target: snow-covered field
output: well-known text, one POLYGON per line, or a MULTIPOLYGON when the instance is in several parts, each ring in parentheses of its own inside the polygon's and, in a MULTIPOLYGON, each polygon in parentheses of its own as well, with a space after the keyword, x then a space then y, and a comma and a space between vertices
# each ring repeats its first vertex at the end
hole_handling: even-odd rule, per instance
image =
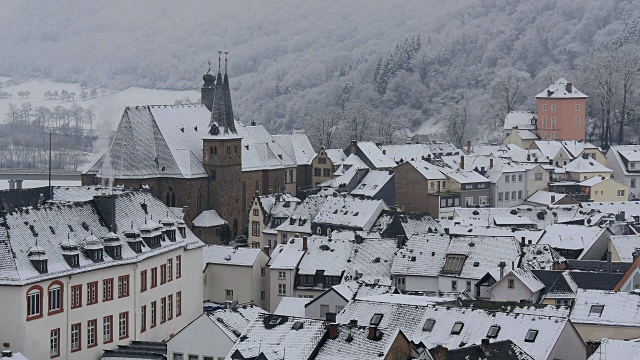
MULTIPOLYGON (((23 103, 29 102, 33 107, 44 106, 52 108, 58 105, 69 107, 75 102, 47 99, 44 95, 46 91, 56 91, 60 93, 64 90, 76 93, 75 103, 85 108, 92 107, 96 114, 95 128, 102 130, 114 130, 126 105, 127 106, 140 105, 168 105, 173 104, 175 100, 187 98, 193 101, 199 101, 199 91, 177 91, 135 88, 131 88, 121 91, 108 91, 103 95, 99 88, 97 98, 81 99, 79 95, 83 89, 78 84, 55 82, 44 80, 32 80, 16 85, 7 86, 6 82, 11 79, 7 77, 0 77, 5 86, 0 88, 0 92, 8 92, 14 96, 10 99, 0 99, 0 119, 4 122, 5 116, 11 103, 19 106, 23 103), (16 94, 21 91, 28 91, 32 94, 27 98, 22 98, 16 94)), ((91 88, 85 90, 90 93, 91 88)))

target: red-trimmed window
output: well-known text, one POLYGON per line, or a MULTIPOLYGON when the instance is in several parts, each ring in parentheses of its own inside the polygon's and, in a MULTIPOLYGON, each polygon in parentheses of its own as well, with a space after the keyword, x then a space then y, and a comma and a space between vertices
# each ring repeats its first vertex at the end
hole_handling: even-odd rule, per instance
POLYGON ((181 255, 177 255, 179 256, 176 256, 176 279, 181 278, 181 255))
POLYGON ((127 311, 128 312, 123 312, 119 314, 119 338, 120 340, 128 338, 129 316, 129 312, 127 311))
POLYGON ((161 285, 166 283, 167 281, 167 268, 166 264, 162 264, 160 267, 160 283, 161 285))
POLYGON ((180 291, 176 293, 176 317, 179 317, 181 314, 181 291, 180 291))
POLYGON ((76 323, 71 325, 70 339, 71 343, 70 345, 71 352, 81 351, 81 325, 80 323, 76 323))
POLYGON ((170 320, 173 318, 173 295, 168 295, 167 302, 167 319, 170 320))
POLYGON ((147 289, 147 270, 142 270, 140 273, 140 280, 141 292, 145 292, 147 289))
POLYGON ((88 320, 87 325, 87 348, 89 348, 97 346, 97 319, 91 319, 93 320, 88 320))
POLYGON ((113 340, 113 317, 114 316, 111 315, 103 317, 103 344, 107 344, 112 342, 113 340))
POLYGON ((64 285, 61 281, 54 281, 49 285, 48 290, 48 315, 52 315, 64 312, 63 299, 64 285))
POLYGON ((60 356, 60 328, 58 328, 50 331, 50 358, 56 358, 60 356))
POLYGON ((129 275, 126 275, 118 277, 118 298, 128 297, 129 295, 129 275))
POLYGON ((113 300, 113 290, 114 282, 113 278, 109 278, 111 279, 107 279, 103 280, 103 302, 113 300))
POLYGON ((151 315, 150 323, 151 323, 150 327, 153 328, 156 326, 156 315, 157 305, 156 301, 152 301, 154 302, 151 302, 151 306, 150 311, 151 309, 150 317, 151 315))
POLYGON ((82 305, 82 286, 81 284, 79 285, 71 286, 71 307, 72 309, 81 307, 82 305))
POLYGON ((143 305, 141 308, 141 333, 146 331, 146 305, 143 305))
POLYGON ((28 321, 40 318, 43 316, 42 306, 43 296, 43 287, 36 285, 31 287, 27 291, 26 295, 27 305, 27 321, 28 321))
POLYGON ((93 282, 87 283, 87 299, 86 301, 87 305, 90 305, 98 303, 98 282, 97 281, 93 282))
POLYGON ((157 285, 157 267, 155 267, 151 269, 151 288, 155 288, 157 285))
POLYGON ((168 281, 172 281, 173 279, 173 259, 171 258, 169 259, 167 259, 167 277, 168 281))
POLYGON ((166 322, 166 297, 162 297, 161 300, 161 310, 160 308, 161 314, 161 324, 166 322))

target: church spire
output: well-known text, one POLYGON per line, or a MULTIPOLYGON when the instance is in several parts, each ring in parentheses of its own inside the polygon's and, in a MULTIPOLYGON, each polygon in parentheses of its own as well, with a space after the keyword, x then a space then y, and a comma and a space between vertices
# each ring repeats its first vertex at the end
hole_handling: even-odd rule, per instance
POLYGON ((225 108, 225 118, 226 128, 231 132, 236 132, 234 117, 231 98, 227 69, 228 59, 227 57, 229 52, 225 52, 225 70, 222 87, 223 91, 223 95, 225 108))
POLYGON ((223 81, 221 73, 221 55, 222 51, 219 51, 219 56, 218 61, 219 65, 216 82, 214 86, 213 102, 213 106, 211 115, 210 128, 210 133, 213 134, 215 133, 214 126, 217 129, 224 127, 224 131, 228 131, 228 128, 226 122, 225 105, 223 87, 223 81))

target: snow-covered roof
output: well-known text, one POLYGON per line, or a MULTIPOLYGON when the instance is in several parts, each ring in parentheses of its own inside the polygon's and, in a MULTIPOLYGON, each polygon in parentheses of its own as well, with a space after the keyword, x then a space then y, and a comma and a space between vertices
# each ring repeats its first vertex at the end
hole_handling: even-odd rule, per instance
POLYGON ((278 217, 276 218, 289 217, 294 212, 297 206, 301 201, 297 198, 287 193, 272 194, 259 196, 258 199, 265 214, 270 217, 278 217))
POLYGON ((409 164, 415 168, 419 173, 427 179, 432 180, 444 180, 448 178, 440 171, 440 167, 437 166, 425 161, 420 160, 418 161, 409 161, 409 164))
POLYGON ((506 115, 504 123, 504 130, 510 130, 514 128, 525 130, 535 130, 536 128, 535 122, 532 125, 532 121, 536 116, 534 113, 526 111, 512 111, 506 115))
POLYGON ((308 249, 300 261, 298 268, 298 274, 309 275, 315 275, 318 270, 324 271, 324 276, 342 276, 344 270, 354 245, 351 241, 337 240, 330 239, 326 237, 314 237, 308 238, 308 249))
POLYGON ((360 183, 351 193, 353 195, 357 195, 361 196, 370 197, 375 196, 382 188, 386 184, 391 180, 393 176, 393 172, 386 171, 370 170, 360 183))
POLYGON ((397 251, 396 255, 393 261, 391 272, 394 275, 425 276, 437 277, 444 263, 447 252, 450 242, 450 236, 434 234, 426 234, 422 235, 415 235, 411 236, 403 247, 397 251))
POLYGON ((527 307, 520 308, 516 307, 508 311, 487 311, 482 309, 447 307, 435 305, 400 304, 356 299, 347 304, 337 316, 338 323, 347 324, 351 320, 357 320, 359 324, 368 324, 375 313, 383 314, 379 327, 383 332, 401 329, 412 342, 417 343, 421 342, 428 348, 432 348, 439 344, 449 348, 459 348, 462 341, 465 345, 480 344, 492 325, 500 325, 495 341, 510 339, 533 357, 537 359, 544 359, 548 358, 560 335, 567 325, 567 319, 561 315, 565 313, 564 309, 558 311, 556 307, 546 307, 546 311, 553 315, 542 315, 536 308, 533 314, 527 314, 527 307), (530 329, 539 330, 536 339, 532 342, 525 341, 526 334, 530 329), (429 318, 435 321, 431 331, 424 331, 423 326, 429 318), (459 334, 452 334, 453 327, 456 322, 460 322, 464 324, 459 334))
POLYGON ((508 158, 517 163, 530 163, 549 164, 549 158, 541 151, 537 149, 523 149, 513 144, 508 145, 509 151, 499 157, 508 158))
MULTIPOLYGON (((134 264, 144 259, 183 247, 190 249, 205 245, 187 228, 185 239, 178 234, 175 241, 167 241, 165 235, 158 248, 151 248, 143 243, 141 253, 137 253, 124 242, 125 234, 131 230, 136 231, 155 222, 158 233, 163 228, 150 218, 165 219, 176 224, 180 221, 161 201, 144 191, 128 191, 115 195, 115 223, 117 230, 116 234, 121 245, 121 259, 114 259, 105 253, 103 262, 93 262, 83 251, 90 245, 102 246, 104 240, 111 232, 104 222, 94 201, 49 204, 36 208, 21 208, 7 212, 0 222, 5 224, 0 227, 0 252, 14 255, 0 257, 0 284, 22 285, 108 267, 125 264, 134 264), (48 259, 48 272, 41 274, 34 268, 28 256, 28 252, 36 243, 37 237, 38 247, 44 250, 48 259), (79 246, 79 267, 70 267, 63 257, 64 250, 60 245, 69 239, 79 246)), ((142 241, 138 232, 137 240, 142 241)))
POLYGON ((378 302, 383 302, 400 304, 411 305, 432 305, 440 303, 446 303, 455 300, 455 298, 448 297, 430 296, 421 296, 402 294, 398 294, 386 293, 384 294, 374 295, 366 297, 362 297, 359 299, 378 302))
POLYGON ((395 287, 391 286, 374 283, 370 283, 362 280, 353 280, 349 281, 345 281, 338 285, 333 286, 332 289, 340 294, 344 298, 348 300, 356 298, 366 298, 377 295, 391 293, 395 292, 395 287))
POLYGON ((520 246, 518 241, 513 237, 481 236, 464 236, 462 237, 455 237, 451 239, 449 247, 447 250, 447 255, 464 255, 465 259, 459 272, 446 272, 444 266, 441 272, 441 276, 453 276, 470 279, 479 279, 491 270, 497 267, 501 262, 505 262, 509 267, 512 262, 518 264, 520 253, 520 246))
POLYGON ((555 205, 559 201, 569 195, 559 193, 542 190, 538 190, 525 200, 530 203, 541 204, 541 205, 550 206, 555 205))
POLYGON ((253 266, 262 250, 257 248, 235 247, 219 245, 208 245, 203 248, 203 270, 209 264, 244 266, 253 266))
POLYGON ((416 161, 423 160, 429 157, 434 157, 432 153, 429 145, 425 144, 405 144, 401 145, 383 145, 381 148, 387 157, 391 158, 394 162, 407 161, 416 161))
POLYGON ((347 196, 329 196, 326 200, 318 212, 313 220, 314 223, 318 223, 368 230, 373 224, 382 210, 389 209, 383 200, 368 199, 364 199, 347 196))
POLYGON ((529 130, 518 130, 516 133, 521 139, 526 140, 532 140, 541 138, 536 134, 536 133, 529 130))
POLYGON ((342 164, 347 158, 347 156, 342 149, 325 149, 324 151, 333 164, 333 166, 338 166, 342 164))
POLYGON ((272 253, 270 262, 269 263, 271 269, 288 270, 292 270, 296 268, 305 252, 302 250, 303 238, 291 238, 285 245, 279 248, 277 246, 272 253))
POLYGON ((129 191, 123 187, 114 187, 92 186, 58 186, 53 188, 54 196, 53 202, 79 202, 92 200, 94 196, 99 195, 112 194, 116 194, 129 191))
POLYGON ((601 151, 601 149, 593 144, 582 141, 570 140, 560 140, 562 144, 572 157, 577 157, 586 149, 597 149, 601 151))
POLYGON ((600 345, 588 359, 589 360, 617 360, 621 359, 636 360, 640 360, 640 342, 636 340, 631 340, 627 341, 623 340, 607 339, 602 339, 600 345))
POLYGON ((596 172, 601 173, 612 173, 613 171, 593 159, 585 159, 581 157, 575 159, 566 165, 564 167, 567 172, 582 173, 592 173, 596 172))
POLYGON ((561 142, 556 140, 540 140, 535 142, 535 144, 542 154, 549 159, 553 159, 557 157, 560 151, 566 151, 566 150, 561 142))
POLYGON ((269 133, 262 125, 244 125, 236 120, 236 128, 238 135, 242 137, 242 147, 241 151, 242 161, 242 171, 268 170, 288 168, 296 167, 296 163, 283 148, 269 133))
POLYGON ((610 236, 610 243, 612 248, 615 249, 620 258, 620 261, 625 262, 633 262, 633 258, 632 254, 636 249, 640 248, 640 235, 619 235, 615 236, 610 236))
POLYGON ((623 211, 625 212, 626 221, 634 221, 633 217, 637 217, 640 216, 640 201, 623 201, 621 202, 584 202, 580 204, 580 207, 586 209, 584 210, 597 211, 607 214, 617 214, 623 211))
POLYGON ((338 325, 337 339, 327 339, 322 345, 314 359, 319 360, 354 359, 374 359, 385 356, 387 357, 398 355, 399 350, 393 347, 398 336, 404 336, 400 330, 393 331, 383 335, 381 339, 377 340, 370 340, 368 337, 369 331, 368 326, 360 326, 338 325))
MULTIPOLYGON (((511 271, 506 275, 512 274, 517 278, 533 293, 534 293, 543 289, 544 285, 528 268, 524 267, 525 268, 517 268, 511 271)), ((504 278, 499 280, 496 284, 504 279, 504 278)), ((495 283, 492 287, 495 287, 495 283)))
POLYGON ((192 222, 193 226, 198 227, 212 227, 219 226, 223 225, 227 223, 217 212, 216 210, 205 210, 198 215, 192 222))
POLYGON ((606 326, 635 327, 640 327, 640 295, 634 293, 597 290, 587 290, 579 289, 576 294, 574 306, 570 316, 571 321, 575 324, 586 324, 606 326), (599 310, 598 306, 602 306, 602 311, 599 310))
POLYGON ((494 161, 494 167, 492 168, 487 167, 487 170, 484 176, 488 179, 493 183, 496 183, 504 173, 525 173, 526 169, 522 165, 515 163, 507 161, 502 160, 502 161, 494 161))
POLYGON ((451 179, 461 184, 480 183, 489 182, 489 179, 472 170, 464 170, 457 168, 453 169, 444 167, 441 168, 441 172, 451 179))
POLYGON ((202 138, 208 133, 211 114, 204 105, 161 105, 159 106, 144 106, 126 107, 109 148, 85 173, 94 174, 103 178, 153 178, 157 177, 188 178, 206 177, 207 174, 202 164, 202 138))
POLYGON ((372 164, 374 169, 389 169, 395 167, 396 163, 391 159, 385 155, 382 151, 375 143, 367 141, 360 141, 357 143, 358 151, 358 155, 363 154, 372 164))
POLYGON ((533 221, 527 217, 518 215, 514 215, 510 216, 494 216, 494 222, 496 226, 514 226, 523 225, 527 226, 530 225, 534 225, 533 221))
POLYGON ((321 195, 313 195, 308 197, 301 203, 294 210, 286 221, 275 229, 279 231, 290 232, 305 234, 311 234, 311 222, 320 210, 327 198, 327 196, 321 195))
POLYGON ((308 359, 318 344, 325 332, 326 322, 319 320, 275 315, 260 313, 249 325, 227 355, 226 360, 241 358, 257 358, 262 352, 266 359, 308 359), (300 323, 299 330, 292 329, 296 323, 300 323), (242 357, 233 356, 235 354, 241 355, 242 357))
POLYGON ((438 233, 443 234, 444 230, 440 223, 428 214, 419 214, 403 213, 396 215, 399 217, 399 221, 406 235, 410 237, 415 234, 419 234, 438 233))
POLYGON ((266 312, 263 309, 256 305, 252 304, 245 304, 241 305, 237 305, 235 308, 221 309, 206 314, 234 343, 238 339, 241 333, 245 331, 250 322, 257 318, 259 314, 266 312))
MULTIPOLYGON (((533 244, 522 247, 523 255, 521 261, 521 265, 527 267, 532 270, 553 270, 556 263, 562 263, 567 260, 554 250, 551 246, 543 244, 537 244, 536 240, 533 244)), ((542 231, 540 231, 539 235, 542 235, 542 231)))
POLYGON ((582 211, 578 206, 559 206, 549 209, 522 205, 517 207, 507 208, 455 208, 455 220, 463 225, 470 224, 474 224, 485 225, 493 223, 494 217, 507 216, 520 216, 529 218, 536 225, 538 229, 544 229, 548 224, 558 223, 562 223, 579 220, 584 220, 589 217, 588 212, 582 211))
POLYGON ((577 250, 583 250, 578 259, 586 253, 596 241, 607 229, 596 226, 588 226, 564 224, 550 224, 545 228, 545 232, 538 243, 541 244, 547 244, 556 249, 577 250))
POLYGON ((305 317, 305 305, 312 300, 308 298, 286 297, 282 297, 276 309, 273 313, 277 315, 303 317, 305 317))
POLYGON ((606 180, 609 179, 601 176, 594 176, 590 178, 579 183, 580 186, 591 187, 601 183, 606 180))
POLYGON ((587 98, 588 96, 581 92, 564 78, 560 78, 544 90, 535 96, 538 99, 542 98, 561 99, 572 99, 587 98), (569 84, 572 86, 569 89, 569 84))
POLYGON ((316 154, 308 138, 305 134, 281 134, 271 136, 297 165, 310 165, 316 154))

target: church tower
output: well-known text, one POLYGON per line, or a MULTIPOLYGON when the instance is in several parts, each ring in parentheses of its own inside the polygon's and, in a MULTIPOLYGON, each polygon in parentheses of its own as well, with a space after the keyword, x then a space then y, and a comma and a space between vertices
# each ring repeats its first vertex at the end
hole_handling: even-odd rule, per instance
POLYGON ((203 160, 204 166, 208 173, 209 207, 215 209, 223 218, 229 222, 232 238, 242 233, 245 226, 243 219, 242 176, 241 139, 236 130, 231 101, 227 71, 227 61, 225 57, 225 71, 224 79, 220 72, 221 60, 219 56, 219 67, 215 82, 212 86, 212 109, 209 133, 203 139, 203 160))
POLYGON ((203 80, 204 82, 201 88, 201 104, 205 105, 211 112, 212 110, 214 94, 215 77, 211 71, 211 63, 209 60, 209 68, 207 72, 203 76, 203 80))

